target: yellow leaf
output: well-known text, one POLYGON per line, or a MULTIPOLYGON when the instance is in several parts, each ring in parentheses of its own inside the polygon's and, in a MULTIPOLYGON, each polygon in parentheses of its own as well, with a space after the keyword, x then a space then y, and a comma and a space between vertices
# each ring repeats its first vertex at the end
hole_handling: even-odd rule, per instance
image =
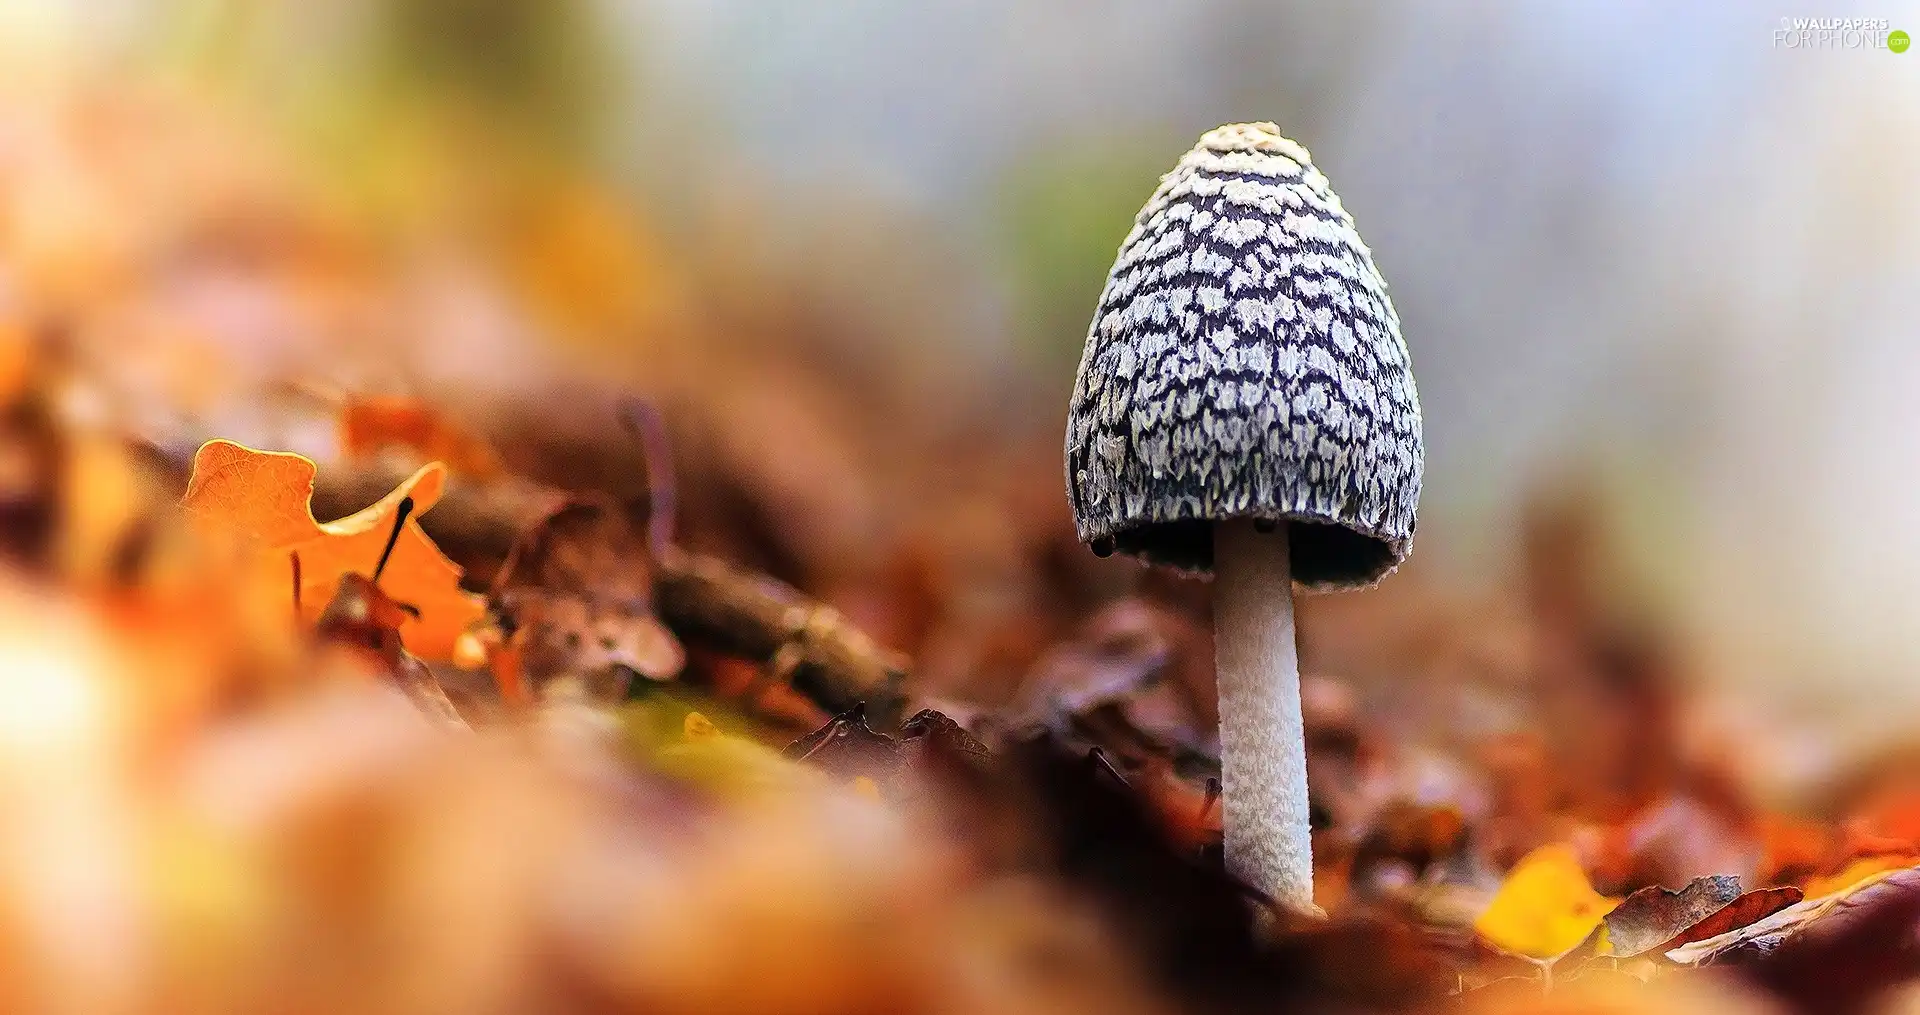
POLYGON ((1489 943, 1507 952, 1539 958, 1551 958, 1564 954, 1585 940, 1619 901, 1599 894, 1591 885, 1570 846, 1557 844, 1540 847, 1523 858, 1507 877, 1488 908, 1475 920, 1475 931, 1489 943))
MULTIPOLYGON (((257 451, 227 440, 213 440, 199 448, 183 504, 188 520, 204 538, 236 546, 256 563, 264 593, 292 597, 290 555, 300 557, 302 621, 311 623, 331 600, 346 572, 372 573, 386 542, 402 499, 412 497, 416 515, 436 504, 445 484, 445 467, 436 462, 425 466, 376 504, 341 520, 321 524, 310 511, 316 464, 299 454, 257 451)), ((414 519, 408 518, 381 579, 382 591, 420 611, 399 628, 404 645, 414 654, 429 659, 449 659, 458 638, 484 611, 479 599, 458 588, 462 570, 443 555, 414 519)))

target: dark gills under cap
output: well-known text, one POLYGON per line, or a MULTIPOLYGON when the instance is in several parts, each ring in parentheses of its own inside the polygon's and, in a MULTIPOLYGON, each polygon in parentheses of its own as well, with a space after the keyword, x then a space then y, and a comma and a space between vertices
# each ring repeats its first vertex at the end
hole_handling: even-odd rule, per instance
POLYGON ((1384 281, 1339 199, 1305 150, 1267 122, 1211 130, 1162 180, 1119 250, 1087 339, 1069 410, 1066 446, 1068 491, 1080 539, 1101 552, 1120 552, 1187 572, 1212 571, 1212 522, 1247 517, 1288 521, 1293 580, 1307 587, 1340 588, 1373 583, 1397 566, 1410 551, 1423 467, 1421 415, 1408 355, 1384 281))

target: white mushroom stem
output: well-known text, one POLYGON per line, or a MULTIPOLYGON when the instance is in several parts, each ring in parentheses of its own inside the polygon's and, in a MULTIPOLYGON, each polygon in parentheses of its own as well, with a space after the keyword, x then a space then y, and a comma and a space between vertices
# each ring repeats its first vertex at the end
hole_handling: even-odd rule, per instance
POLYGON ((1258 532, 1253 519, 1236 519, 1214 525, 1214 617, 1221 748, 1225 862, 1230 872, 1285 906, 1312 912, 1312 870, 1305 752, 1287 527, 1282 521, 1269 532, 1258 532))

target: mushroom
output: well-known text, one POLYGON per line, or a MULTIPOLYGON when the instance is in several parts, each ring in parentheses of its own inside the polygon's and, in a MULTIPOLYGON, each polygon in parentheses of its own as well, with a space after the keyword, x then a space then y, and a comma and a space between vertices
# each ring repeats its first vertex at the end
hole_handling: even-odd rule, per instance
POLYGON ((1304 148, 1264 123, 1226 125, 1209 132, 1164 176, 1120 248, 1086 340, 1067 420, 1067 483, 1079 537, 1103 557, 1116 551, 1188 573, 1213 575, 1226 863, 1236 876, 1285 906, 1312 913, 1311 843, 1292 589, 1325 590, 1371 585, 1399 565, 1410 551, 1423 466, 1422 423, 1409 358, 1383 279, 1345 209, 1304 148))

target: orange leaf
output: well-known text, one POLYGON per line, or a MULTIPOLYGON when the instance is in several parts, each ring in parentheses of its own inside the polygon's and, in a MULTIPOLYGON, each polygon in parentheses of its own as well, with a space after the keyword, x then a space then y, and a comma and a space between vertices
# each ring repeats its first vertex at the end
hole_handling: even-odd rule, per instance
MULTIPOLYGON (((316 468, 311 460, 293 453, 257 451, 227 440, 212 440, 198 449, 183 505, 190 522, 204 538, 234 546, 257 565, 263 586, 291 599, 289 555, 297 553, 301 561, 302 620, 310 624, 332 598, 345 572, 372 573, 391 530, 400 501, 411 496, 417 514, 431 507, 442 493, 446 472, 438 462, 425 466, 377 503, 341 520, 321 524, 312 514, 310 505, 316 468)), ((394 599, 414 606, 420 614, 401 625, 400 633, 407 650, 423 658, 448 659, 460 633, 482 614, 482 601, 458 588, 462 570, 440 552, 416 521, 408 518, 381 579, 381 588, 394 599)))
POLYGON ((1585 940, 1619 902, 1594 891, 1571 847, 1557 844, 1539 847, 1521 859, 1503 883, 1488 908, 1475 921, 1474 930, 1489 943, 1507 952, 1539 958, 1552 958, 1564 954, 1585 940))

